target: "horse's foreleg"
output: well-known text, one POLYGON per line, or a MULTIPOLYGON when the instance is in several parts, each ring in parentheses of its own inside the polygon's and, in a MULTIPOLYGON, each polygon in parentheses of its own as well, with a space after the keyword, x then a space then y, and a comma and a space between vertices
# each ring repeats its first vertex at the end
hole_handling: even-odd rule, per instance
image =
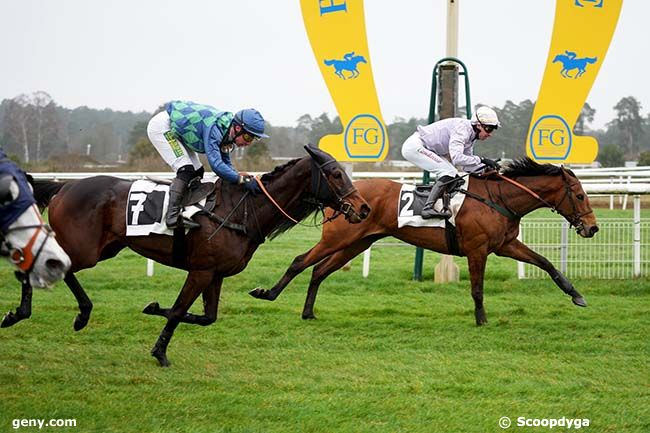
POLYGON ((576 290, 568 279, 551 264, 546 258, 535 252, 521 242, 516 239, 504 246, 495 253, 500 256, 510 257, 516 260, 534 265, 542 269, 548 273, 559 288, 568 295, 571 296, 574 304, 583 307, 587 306, 586 302, 580 293, 576 290))
POLYGON ((21 293, 21 302, 15 313, 9 312, 5 315, 0 325, 3 328, 9 327, 22 320, 31 317, 32 295, 32 287, 28 276, 20 273, 16 273, 16 276, 21 283, 22 288, 21 293))
POLYGON ((75 331, 78 331, 84 328, 88 323, 93 306, 91 301, 78 281, 72 272, 68 272, 65 277, 64 281, 71 291, 77 301, 80 312, 75 318, 73 326, 75 331))
POLYGON ((483 304, 484 284, 484 277, 487 258, 487 252, 480 250, 476 250, 467 255, 468 261, 468 266, 470 274, 471 286, 471 291, 475 306, 475 318, 477 326, 487 324, 486 312, 483 304))
POLYGON ((339 250, 317 265, 313 270, 302 314, 302 319, 316 319, 313 311, 316 298, 320 285, 328 276, 342 267, 346 264, 353 258, 366 249, 380 237, 370 236, 358 240, 343 249, 339 250))
POLYGON ((213 278, 213 271, 190 271, 183 287, 169 313, 167 323, 163 329, 150 353, 158 360, 160 365, 166 367, 170 365, 166 355, 166 350, 176 328, 186 314, 189 308, 194 302, 203 289, 206 288, 213 278))
POLYGON ((332 249, 323 246, 319 243, 307 252, 294 258, 294 260, 280 280, 269 290, 263 289, 258 287, 248 293, 255 298, 272 301, 276 299, 293 279, 307 268, 320 261, 332 253, 332 249))
MULTIPOLYGON (((218 304, 223 278, 215 275, 215 277, 208 288, 202 292, 204 308, 204 315, 198 315, 187 312, 179 321, 182 323, 194 324, 202 326, 210 325, 216 321, 217 315, 218 304)), ((150 315, 156 315, 168 318, 172 308, 161 308, 158 302, 152 302, 143 309, 143 313, 150 315)))

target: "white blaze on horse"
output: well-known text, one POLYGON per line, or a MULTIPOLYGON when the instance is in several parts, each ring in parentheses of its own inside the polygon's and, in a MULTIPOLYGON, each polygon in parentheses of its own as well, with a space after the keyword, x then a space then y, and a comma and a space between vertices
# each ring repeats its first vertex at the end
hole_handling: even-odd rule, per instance
POLYGON ((70 259, 56 241, 52 230, 42 218, 25 175, 15 164, 7 159, 4 153, 0 149, 0 255, 4 257, 17 268, 16 275, 23 284, 21 304, 15 313, 8 312, 0 326, 7 327, 31 315, 31 287, 49 287, 57 281, 63 279, 70 266, 70 259))

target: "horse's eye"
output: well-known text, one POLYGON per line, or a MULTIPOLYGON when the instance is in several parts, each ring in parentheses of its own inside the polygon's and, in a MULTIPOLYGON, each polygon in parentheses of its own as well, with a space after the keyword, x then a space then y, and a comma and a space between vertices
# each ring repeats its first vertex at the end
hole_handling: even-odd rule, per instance
POLYGON ((337 179, 341 179, 342 178, 342 174, 341 171, 338 170, 333 172, 333 178, 337 179))
POLYGON ((577 194, 577 196, 576 196, 578 200, 583 201, 584 201, 585 196, 582 194, 577 194))

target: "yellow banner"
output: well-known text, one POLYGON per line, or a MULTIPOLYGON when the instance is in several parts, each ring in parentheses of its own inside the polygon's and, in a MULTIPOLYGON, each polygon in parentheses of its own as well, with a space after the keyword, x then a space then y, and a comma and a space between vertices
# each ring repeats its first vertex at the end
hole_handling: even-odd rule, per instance
POLYGON ((328 88, 343 126, 343 134, 325 136, 320 140, 319 147, 340 161, 380 161, 385 158, 389 147, 387 130, 382 117, 373 78, 366 34, 363 0, 300 0, 306 30, 319 68, 328 88))
POLYGON ((573 129, 605 57, 619 17, 623 0, 557 0, 554 28, 545 72, 529 129, 526 148, 528 156, 541 162, 592 163, 598 154, 598 143, 594 137, 574 136, 573 129))

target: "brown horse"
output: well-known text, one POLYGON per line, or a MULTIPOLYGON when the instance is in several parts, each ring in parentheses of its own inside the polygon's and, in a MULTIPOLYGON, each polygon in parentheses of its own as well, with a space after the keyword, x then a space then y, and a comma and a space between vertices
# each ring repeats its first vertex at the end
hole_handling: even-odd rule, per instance
POLYGON ((60 184, 52 182, 37 182, 35 189, 36 200, 45 205, 54 194, 49 205, 49 220, 58 235, 58 241, 71 258, 72 266, 64 280, 79 303, 80 313, 75 320, 74 328, 79 331, 87 324, 92 308, 92 304, 74 275, 77 271, 93 267, 100 261, 113 257, 123 248, 128 247, 140 254, 163 264, 187 270, 188 276, 180 293, 171 309, 162 309, 155 301, 145 308, 144 313, 166 317, 167 322, 151 352, 163 367, 169 365, 166 350, 175 329, 180 322, 207 326, 216 320, 220 292, 223 278, 237 274, 243 270, 260 244, 294 226, 296 222, 289 219, 277 208, 281 208, 295 220, 301 220, 327 204, 351 223, 358 223, 368 216, 370 209, 367 203, 357 191, 341 166, 328 154, 316 148, 305 146, 309 156, 293 160, 262 176, 261 181, 270 196, 277 202, 277 207, 265 195, 250 196, 241 186, 222 183, 221 192, 222 202, 211 216, 199 215, 194 219, 201 224, 200 228, 189 231, 186 237, 187 255, 181 264, 173 259, 174 242, 171 236, 155 235, 127 237, 125 219, 128 193, 132 182, 105 176, 99 176, 60 184), (204 298, 204 315, 192 315, 188 310, 201 293, 204 298))
MULTIPOLYGON (((455 219, 459 251, 456 255, 467 256, 477 325, 487 324, 483 300, 484 274, 487 256, 492 253, 535 265, 546 271, 557 285, 579 306, 586 306, 586 302, 567 279, 545 258, 530 249, 517 239, 521 217, 540 207, 549 207, 564 216, 582 237, 592 237, 598 230, 597 222, 580 182, 570 170, 551 165, 540 165, 527 158, 512 162, 501 175, 471 176, 468 195, 455 219), (512 184, 508 179, 514 179, 519 185, 512 184)), ((308 267, 317 264, 313 271, 302 315, 303 319, 315 319, 313 310, 317 292, 322 281, 382 237, 391 236, 413 245, 446 254, 451 254, 443 228, 403 227, 398 229, 397 212, 401 184, 388 180, 365 180, 356 182, 355 185, 374 210, 369 218, 352 228, 338 221, 323 227, 321 240, 309 251, 296 257, 284 275, 274 287, 269 290, 258 288, 250 292, 253 297, 274 301, 292 279, 308 267)))

